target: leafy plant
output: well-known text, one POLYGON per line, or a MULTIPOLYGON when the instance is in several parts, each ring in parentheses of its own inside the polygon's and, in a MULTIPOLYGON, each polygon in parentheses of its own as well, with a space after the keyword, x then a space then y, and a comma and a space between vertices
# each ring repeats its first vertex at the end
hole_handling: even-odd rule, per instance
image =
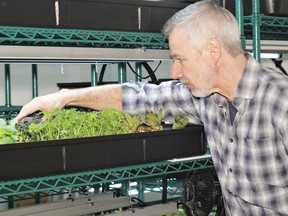
MULTIPOLYGON (((120 134, 163 130, 162 119, 163 114, 161 109, 157 114, 152 113, 148 113, 140 115, 131 115, 125 114, 115 109, 111 109, 98 112, 94 111, 85 112, 77 110, 75 107, 70 109, 54 109, 50 111, 42 111, 28 121, 17 124, 15 121, 10 121, 8 125, 6 123, 3 119, 0 119, 0 143, 26 142, 75 138, 120 134)), ((187 117, 182 119, 178 113, 175 117, 175 122, 172 127, 173 129, 184 128, 188 122, 187 117)))
POLYGON ((16 123, 16 121, 14 120, 10 120, 7 125, 7 123, 4 119, 0 119, 0 144, 8 143, 12 143, 18 140, 17 133, 17 131, 15 127, 16 123))
POLYGON ((113 109, 105 111, 97 112, 81 112, 77 110, 73 108, 64 110, 56 109, 48 112, 46 111, 42 111, 44 121, 41 123, 32 123, 29 125, 28 132, 22 133, 20 132, 24 138, 23 141, 27 140, 32 141, 50 140, 61 139, 74 138, 115 134, 131 133, 133 131, 128 127, 123 124, 125 117, 123 113, 119 111, 113 109))
POLYGON ((185 118, 181 118, 180 114, 176 114, 175 117, 175 121, 172 127, 172 129, 180 129, 186 127, 188 123, 188 118, 184 117, 185 118))
POLYGON ((157 131, 163 130, 162 119, 162 110, 161 110, 157 113, 159 114, 151 113, 143 114, 142 117, 143 121, 142 124, 139 125, 137 129, 138 132, 142 132, 157 131))

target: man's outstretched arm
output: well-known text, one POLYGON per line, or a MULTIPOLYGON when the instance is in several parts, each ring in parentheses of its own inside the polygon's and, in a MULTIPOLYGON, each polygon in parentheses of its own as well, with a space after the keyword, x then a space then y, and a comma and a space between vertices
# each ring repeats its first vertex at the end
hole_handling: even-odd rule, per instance
POLYGON ((120 84, 113 84, 109 85, 106 85, 94 87, 90 87, 78 89, 63 89, 57 92, 43 96, 40 96, 33 99, 28 103, 24 105, 19 113, 15 118, 15 120, 20 121, 27 116, 39 110, 50 110, 54 108, 59 108, 61 109, 65 106, 77 106, 89 108, 97 110, 101 110, 113 108, 117 109, 122 111, 122 90, 120 84))

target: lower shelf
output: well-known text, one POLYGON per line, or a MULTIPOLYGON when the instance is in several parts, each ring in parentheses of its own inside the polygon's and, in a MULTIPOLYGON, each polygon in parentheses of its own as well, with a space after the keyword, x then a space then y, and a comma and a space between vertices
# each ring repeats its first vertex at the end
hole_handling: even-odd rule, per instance
POLYGON ((33 178, 5 181, 0 181, 0 195, 5 199, 9 196, 39 192, 44 191, 52 191, 58 189, 70 188, 111 182, 115 182, 145 178, 178 173, 194 170, 212 168, 213 166, 212 157, 208 154, 194 157, 176 160, 157 162, 114 168, 100 169, 82 172, 62 174, 60 175, 55 175, 33 178))

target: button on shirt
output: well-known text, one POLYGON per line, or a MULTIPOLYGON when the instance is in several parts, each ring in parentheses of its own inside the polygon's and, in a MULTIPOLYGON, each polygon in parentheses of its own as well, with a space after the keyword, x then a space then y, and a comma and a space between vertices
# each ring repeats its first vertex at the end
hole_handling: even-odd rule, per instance
POLYGON ((192 95, 190 90, 178 81, 164 82, 157 86, 145 83, 126 83, 122 85, 123 104, 123 111, 132 114, 138 114, 146 112, 157 112, 162 108, 164 120, 173 121, 176 113, 186 116, 191 124, 204 124, 205 130, 215 169, 220 182, 225 203, 226 215, 240 216, 244 215, 259 216, 265 215, 269 216, 288 215, 288 124, 288 77, 277 71, 261 66, 256 60, 246 53, 248 60, 246 67, 237 88, 233 100, 229 102, 235 107, 236 115, 230 119, 230 110, 227 98, 217 93, 212 94, 206 97, 197 98, 192 95))

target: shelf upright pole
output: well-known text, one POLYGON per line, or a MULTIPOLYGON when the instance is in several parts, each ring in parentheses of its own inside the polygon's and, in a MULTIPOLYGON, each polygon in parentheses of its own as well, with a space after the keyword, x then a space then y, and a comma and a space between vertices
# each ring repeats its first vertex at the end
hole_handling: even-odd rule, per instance
POLYGON ((138 197, 140 200, 144 202, 145 200, 145 193, 144 195, 145 188, 145 184, 143 179, 141 179, 137 181, 137 185, 138 197))
POLYGON ((125 62, 122 62, 118 63, 118 83, 123 83, 127 81, 126 74, 126 64, 125 62))
POLYGON ((246 47, 245 38, 244 29, 243 12, 243 0, 236 0, 235 3, 235 13, 237 21, 238 21, 240 33, 241 44, 243 49, 247 48, 246 47))
POLYGON ((261 53, 260 40, 261 42, 260 35, 261 16, 260 14, 260 0, 252 0, 252 20, 253 38, 253 54, 257 61, 260 62, 261 62, 261 53))
POLYGON ((10 107, 11 105, 11 84, 10 69, 10 64, 5 64, 5 101, 6 101, 5 105, 6 107, 10 107))
POLYGON ((124 181, 121 181, 121 187, 122 193, 126 196, 131 194, 129 194, 130 190, 130 181, 126 180, 122 180, 124 181))
POLYGON ((34 196, 35 201, 35 204, 40 204, 41 202, 41 196, 40 192, 35 192, 35 198, 34 196))
POLYGON ((10 209, 14 208, 14 197, 12 196, 8 196, 8 209, 10 209))
POLYGON ((136 62, 135 65, 136 72, 136 76, 135 80, 138 82, 141 82, 142 80, 142 66, 140 62, 136 62))
POLYGON ((97 62, 96 64, 92 64, 91 67, 91 86, 97 86, 97 71, 98 73, 97 68, 98 67, 97 62))
POLYGON ((167 175, 163 175, 162 178, 162 203, 167 203, 167 188, 168 186, 167 175))
POLYGON ((38 69, 37 64, 32 64, 32 98, 37 97, 38 95, 38 69))

